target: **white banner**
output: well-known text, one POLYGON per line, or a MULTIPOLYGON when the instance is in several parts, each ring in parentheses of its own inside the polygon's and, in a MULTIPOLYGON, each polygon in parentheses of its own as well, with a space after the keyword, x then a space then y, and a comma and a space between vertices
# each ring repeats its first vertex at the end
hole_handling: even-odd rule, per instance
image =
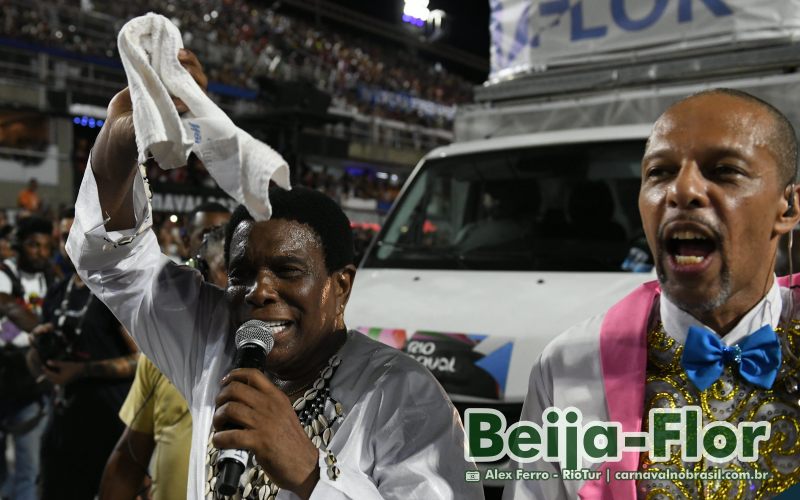
POLYGON ((491 66, 490 82, 510 78, 520 74, 562 65, 601 61, 664 52, 673 52, 742 43, 765 42, 792 39, 800 35, 800 0, 489 0, 491 8, 491 66))
POLYGON ((0 182, 7 182, 26 183, 35 177, 40 185, 57 186, 59 182, 58 167, 58 147, 52 143, 42 151, 34 151, 29 155, 18 155, 5 148, 0 147, 0 182))

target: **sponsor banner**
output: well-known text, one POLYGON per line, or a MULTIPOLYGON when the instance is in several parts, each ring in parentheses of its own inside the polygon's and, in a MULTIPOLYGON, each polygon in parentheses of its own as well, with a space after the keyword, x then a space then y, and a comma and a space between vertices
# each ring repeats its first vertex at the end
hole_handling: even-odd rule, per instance
POLYGON ((358 96, 361 101, 368 102, 373 105, 381 105, 406 112, 413 112, 430 117, 443 117, 449 120, 453 119, 455 115, 455 106, 450 106, 439 104, 435 102, 415 97, 408 94, 388 91, 370 87, 363 85, 359 85, 357 89, 358 96))
POLYGON ((513 345, 512 339, 480 334, 446 333, 427 331, 418 331, 408 336, 406 330, 363 327, 358 330, 374 339, 404 351, 431 371, 447 392, 451 394, 493 399, 504 399, 513 345))
POLYGON ((148 171, 148 181, 152 194, 151 204, 155 212, 164 212, 176 214, 191 212, 196 206, 209 202, 217 202, 233 211, 239 204, 217 186, 211 177, 203 170, 197 169, 191 162, 191 156, 189 167, 176 172, 187 172, 185 177, 178 176, 178 180, 168 179, 174 170, 163 171, 157 167, 150 167, 148 171))
POLYGON ((721 47, 736 43, 769 43, 795 38, 800 32, 800 0, 773 0, 766 2, 747 0, 614 0, 602 1, 570 0, 490 0, 491 64, 490 82, 554 66, 637 56, 649 53, 670 53, 716 46, 721 47))
POLYGON ((154 211, 158 212, 181 213, 188 213, 197 206, 207 202, 216 202, 228 207, 231 211, 235 209, 237 205, 235 201, 223 194, 198 194, 167 192, 160 192, 154 191, 151 202, 154 211))

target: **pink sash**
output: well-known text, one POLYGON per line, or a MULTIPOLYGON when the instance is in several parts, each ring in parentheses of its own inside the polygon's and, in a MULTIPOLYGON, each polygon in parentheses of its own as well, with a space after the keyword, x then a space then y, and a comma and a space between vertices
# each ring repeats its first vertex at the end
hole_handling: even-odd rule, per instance
MULTIPOLYGON (((642 285, 611 308, 605 316, 600 333, 600 353, 609 420, 621 423, 623 432, 640 432, 644 410, 644 396, 647 352, 646 335, 650 313, 655 299, 661 293, 657 282, 653 281, 642 285)), ((614 480, 615 471, 636 471, 639 464, 639 452, 623 453, 622 461, 605 463, 598 470, 603 472, 602 480, 586 481, 577 494, 582 500, 633 500, 637 497, 635 480, 614 480), (610 469, 611 479, 609 483, 605 482, 605 468, 610 469)), ((789 276, 778 278, 779 287, 789 287, 789 276)), ((792 284, 800 286, 800 272, 792 278, 792 284)))
POLYGON ((793 278, 791 284, 795 286, 800 286, 800 273, 796 273, 790 276, 789 275, 781 277, 777 279, 779 286, 783 287, 788 288, 790 284, 790 277, 793 278))
MULTIPOLYGON (((646 333, 654 301, 660 292, 658 282, 652 281, 642 285, 611 308, 604 317, 600 334, 600 353, 609 421, 620 422, 624 432, 641 432, 644 401, 647 345, 646 333)), ((614 472, 622 470, 638 470, 639 452, 623 453, 622 461, 605 463, 598 470, 603 472, 602 480, 586 481, 577 494, 582 500, 632 500, 636 499, 635 480, 614 480, 614 472), (611 479, 609 483, 605 482, 605 468, 610 469, 611 479)))

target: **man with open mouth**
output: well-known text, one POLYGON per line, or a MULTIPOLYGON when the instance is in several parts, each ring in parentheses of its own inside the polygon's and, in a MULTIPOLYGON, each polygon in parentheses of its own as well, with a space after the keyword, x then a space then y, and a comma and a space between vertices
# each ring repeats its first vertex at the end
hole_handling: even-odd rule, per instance
MULTIPOLYGON (((95 143, 76 204, 76 217, 67 248, 82 278, 126 326, 149 359, 171 380, 188 402, 193 422, 192 447, 189 469, 188 498, 265 500, 305 498, 326 499, 483 499, 481 484, 464 482, 465 470, 476 467, 464 458, 464 435, 458 414, 430 372, 403 353, 346 328, 343 316, 355 276, 353 235, 342 208, 324 194, 303 188, 269 190, 259 201, 272 209, 269 220, 255 220, 244 206, 235 211, 226 229, 225 254, 229 277, 225 290, 202 280, 198 271, 172 262, 160 251, 150 224, 152 209, 136 162, 137 150, 130 95, 127 88, 110 101, 107 119, 95 143), (236 354, 234 335, 243 323, 256 323, 266 350, 265 370, 232 367, 236 354), (221 480, 223 450, 243 450, 249 453, 230 482, 221 480)), ((207 80, 195 55, 182 50, 178 59, 202 88, 207 80)), ((228 186, 246 175, 235 165, 224 173, 232 178, 219 183, 228 186)), ((275 158, 260 158, 265 172, 275 158)))
MULTIPOLYGON (((776 278, 773 271, 780 237, 792 231, 800 218, 796 178, 797 140, 792 125, 776 108, 749 94, 731 89, 713 89, 690 96, 670 106, 655 123, 643 154, 639 205, 645 234, 655 260, 658 281, 644 284, 602 315, 585 321, 554 339, 534 365, 522 418, 541 425, 543 409, 575 407, 581 411, 583 422, 602 421, 621 422, 623 432, 648 431, 650 409, 700 407, 699 428, 714 423, 770 422, 769 437, 758 443, 758 459, 750 462, 737 457, 716 461, 706 456, 687 458, 680 445, 671 447, 669 461, 653 461, 647 452, 624 451, 620 461, 595 464, 584 462, 581 467, 604 472, 599 480, 518 481, 506 487, 505 499, 614 498, 727 498, 756 499, 772 497, 800 481, 800 451, 796 446, 800 424, 799 391, 800 314, 794 309, 800 298, 790 287, 792 278, 776 278), (745 472, 745 479, 698 479, 684 473, 717 470, 745 472), (664 472, 658 479, 614 479, 617 471, 664 472)), ((526 469, 560 473, 561 465, 541 460, 522 465, 526 469)))

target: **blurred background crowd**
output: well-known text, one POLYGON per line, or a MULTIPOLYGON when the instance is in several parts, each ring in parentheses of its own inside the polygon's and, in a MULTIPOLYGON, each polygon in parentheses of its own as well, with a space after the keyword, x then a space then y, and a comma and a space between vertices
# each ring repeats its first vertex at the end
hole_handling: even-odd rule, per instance
POLYGON ((472 82, 445 69, 440 63, 430 62, 407 52, 380 45, 366 37, 313 24, 303 19, 279 13, 259 2, 240 0, 149 0, 138 2, 99 2, 58 0, 2 0, 3 32, 5 36, 89 56, 116 60, 118 56, 115 41, 118 30, 128 19, 151 11, 165 14, 181 29, 185 46, 202 55, 210 81, 251 90, 258 89, 261 78, 293 82, 310 82, 318 89, 332 95, 340 107, 349 107, 362 113, 443 128, 453 120, 454 105, 471 101, 472 82))
MULTIPOLYGON (((0 174, 0 181, 37 179, 44 191, 40 211, 52 218, 69 204, 70 194, 50 195, 65 187, 63 173, 70 177, 74 197, 95 137, 102 124, 108 99, 126 83, 116 46, 116 35, 130 18, 149 12, 165 14, 181 31, 185 45, 199 55, 209 80, 209 94, 243 129, 277 149, 292 166, 292 182, 325 192, 339 202, 353 220, 360 254, 381 224, 411 169, 425 152, 452 141, 455 106, 471 101, 473 87, 484 80, 485 71, 475 68, 473 58, 485 66, 487 57, 466 56, 448 45, 422 43, 418 33, 321 0, 308 4, 295 0, 259 2, 247 0, 148 0, 141 2, 117 2, 104 0, 0 0, 0 71, 11 79, 48 87, 46 114, 20 104, 20 95, 0 99, 0 157, 24 167, 17 173, 0 174), (61 130, 57 115, 72 121, 72 131, 61 130), (59 169, 62 181, 39 173, 46 169, 59 169)), ((188 168, 169 171, 150 166, 148 179, 163 196, 214 198, 224 196, 199 162, 191 162, 188 168)), ((193 203, 176 205, 156 205, 157 221, 178 218, 179 226, 193 203)), ((13 212, 18 208, 8 201, 0 206, 13 212)))
MULTIPOLYGON (((111 498, 184 499, 190 420, 183 399, 144 357, 102 303, 94 298, 73 271, 64 247, 74 215, 74 200, 111 98, 128 83, 115 44, 119 30, 129 19, 152 11, 166 16, 180 29, 184 45, 197 54, 209 79, 208 94, 239 127, 276 149, 290 164, 292 184, 322 191, 339 203, 352 221, 357 263, 380 228, 414 166, 433 148, 451 143, 457 106, 472 101, 474 86, 483 82, 488 71, 488 5, 482 4, 476 21, 464 20, 463 26, 480 25, 477 36, 467 31, 465 40, 478 43, 474 53, 437 40, 447 31, 439 25, 431 31, 401 21, 402 0, 379 16, 366 0, 289 0, 145 0, 138 2, 103 0, 0 0, 0 311, 0 451, 0 498, 7 500, 111 498), (92 435, 91 451, 84 444, 86 435, 92 435)), ((173 261, 197 267, 207 280, 225 287, 222 228, 235 205, 193 155, 184 169, 164 170, 152 163, 144 166, 152 192, 153 228, 163 252, 173 261)))

